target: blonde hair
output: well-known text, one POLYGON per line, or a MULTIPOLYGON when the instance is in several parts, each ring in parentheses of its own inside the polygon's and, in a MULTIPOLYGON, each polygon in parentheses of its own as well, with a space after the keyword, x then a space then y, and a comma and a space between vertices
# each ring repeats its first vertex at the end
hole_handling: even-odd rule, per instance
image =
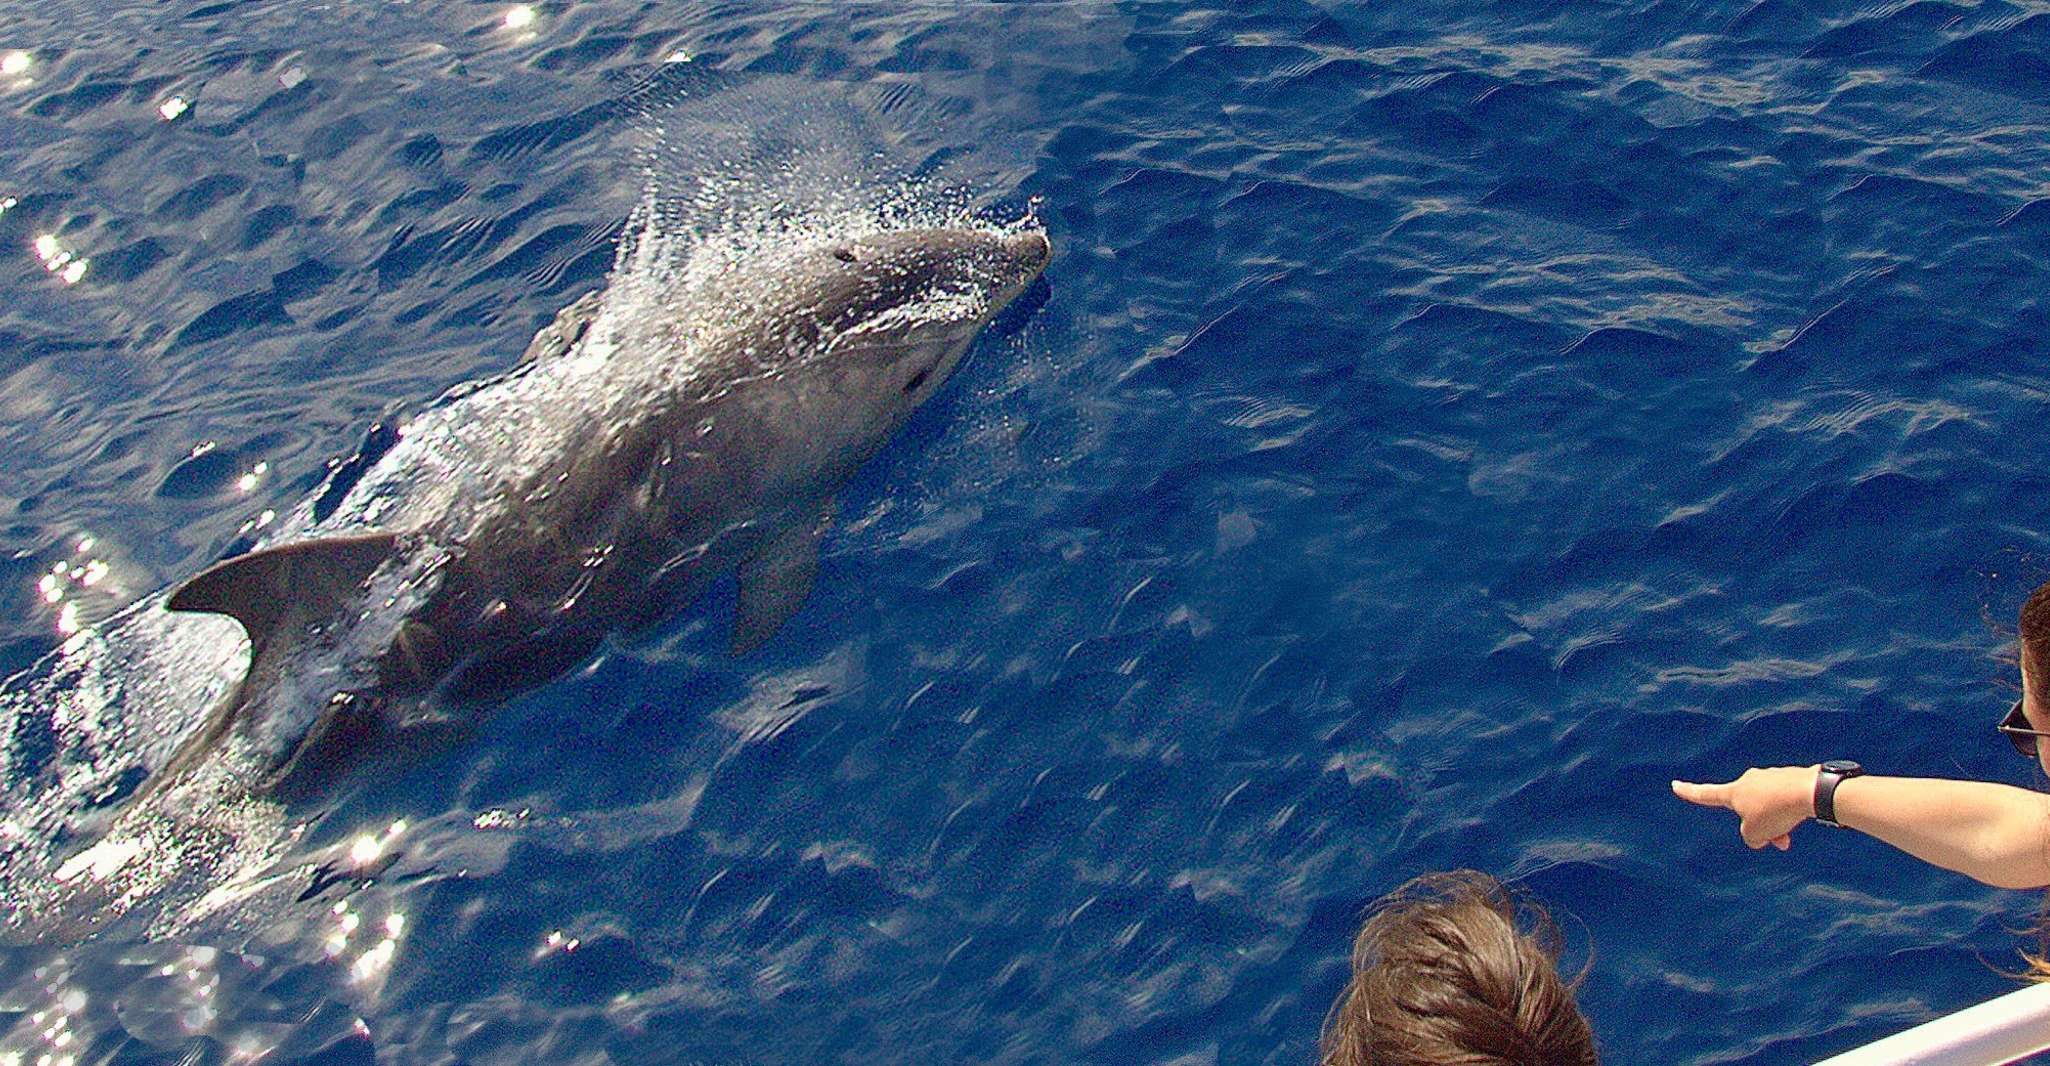
POLYGON ((1352 977, 1329 1016, 1322 1043, 1322 1066, 1594 1066, 1598 1061, 1592 1032, 1573 997, 1579 979, 1563 980, 1557 966, 1561 937, 1545 911, 1485 873, 1465 870, 1422 876, 1405 884, 1379 902, 1354 943, 1352 977))

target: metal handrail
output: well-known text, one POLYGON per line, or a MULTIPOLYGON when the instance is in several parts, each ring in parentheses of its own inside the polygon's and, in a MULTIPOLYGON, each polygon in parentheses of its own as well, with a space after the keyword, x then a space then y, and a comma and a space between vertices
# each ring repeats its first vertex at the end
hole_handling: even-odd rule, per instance
POLYGON ((1820 1062, 1815 1066, 2002 1066, 2050 1048, 2050 983, 2038 984, 1989 1000, 1820 1062))

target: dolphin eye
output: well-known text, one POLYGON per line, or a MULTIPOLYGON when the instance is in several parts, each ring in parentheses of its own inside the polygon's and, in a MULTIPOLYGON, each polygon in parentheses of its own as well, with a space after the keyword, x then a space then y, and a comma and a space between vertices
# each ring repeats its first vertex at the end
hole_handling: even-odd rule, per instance
POLYGON ((857 255, 851 250, 844 247, 840 247, 833 250, 834 256, 841 261, 851 263, 857 261, 857 255))
POLYGON ((920 369, 903 388, 904 393, 909 394, 916 391, 928 379, 929 369, 920 369))

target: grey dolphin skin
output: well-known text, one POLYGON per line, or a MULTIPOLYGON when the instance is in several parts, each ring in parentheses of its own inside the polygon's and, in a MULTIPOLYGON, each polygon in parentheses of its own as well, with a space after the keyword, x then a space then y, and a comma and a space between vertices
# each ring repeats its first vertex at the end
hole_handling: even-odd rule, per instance
POLYGON ((338 471, 325 492, 257 550, 212 566, 172 593, 168 609, 229 614, 246 628, 253 650, 243 683, 150 779, 146 793, 173 784, 224 742, 256 752, 265 788, 286 798, 309 795, 396 734, 460 726, 476 709, 553 679, 593 654, 607 634, 640 628, 682 609, 717 576, 735 572, 740 586, 731 642, 737 654, 761 645, 797 608, 810 590, 837 490, 941 387, 984 325, 1040 275, 1052 252, 1040 231, 904 230, 804 244, 747 259, 694 290, 673 315, 643 297, 630 314, 613 312, 622 282, 569 306, 533 340, 527 363, 501 381, 465 391, 387 438, 388 451, 338 471))

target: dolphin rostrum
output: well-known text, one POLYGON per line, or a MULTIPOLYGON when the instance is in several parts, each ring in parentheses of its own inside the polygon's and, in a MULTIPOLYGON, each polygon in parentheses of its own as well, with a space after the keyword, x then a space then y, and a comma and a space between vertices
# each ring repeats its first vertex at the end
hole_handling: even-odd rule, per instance
POLYGON ((650 294, 630 277, 568 306, 534 340, 525 363, 503 380, 457 391, 399 431, 383 428, 260 548, 202 571, 167 598, 169 610, 216 612, 239 620, 252 646, 244 681, 144 786, 147 793, 176 782, 222 744, 240 745, 274 793, 304 796, 356 761, 357 751, 396 732, 460 726, 463 713, 548 681, 590 656, 609 633, 639 628, 675 612, 724 572, 739 577, 732 647, 744 653, 770 637, 809 593, 836 492, 945 381, 983 326, 1040 275, 1052 251, 1041 231, 950 228, 888 231, 846 239, 815 239, 740 258, 680 292, 650 294))

